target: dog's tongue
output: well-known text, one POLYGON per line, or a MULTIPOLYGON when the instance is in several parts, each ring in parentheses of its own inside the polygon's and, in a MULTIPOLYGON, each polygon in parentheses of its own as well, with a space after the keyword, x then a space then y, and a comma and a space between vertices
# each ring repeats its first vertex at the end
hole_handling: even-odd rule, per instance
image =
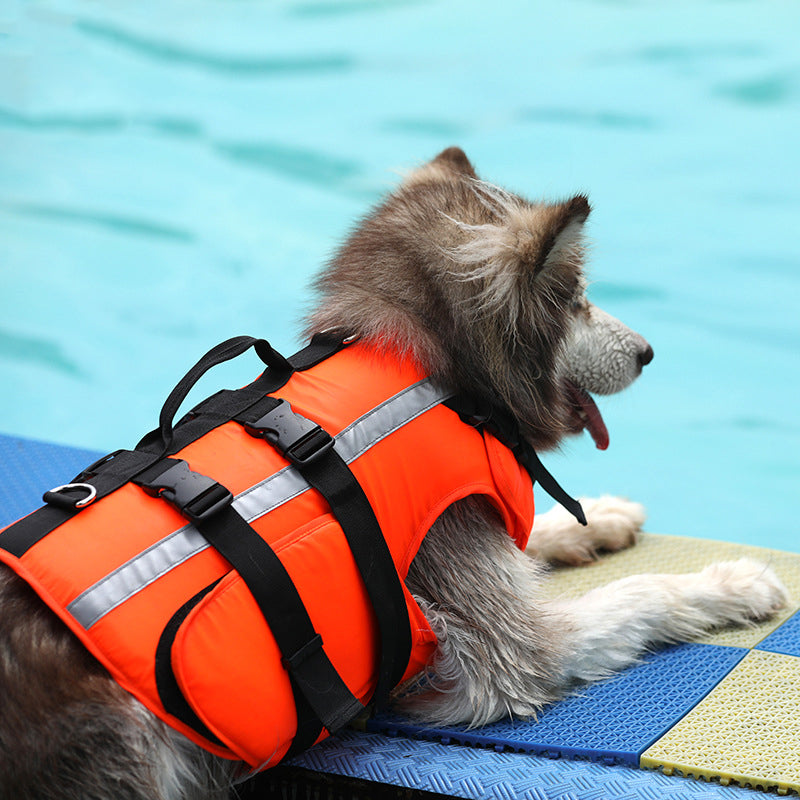
POLYGON ((592 437, 597 448, 601 450, 607 449, 609 445, 609 434, 596 403, 587 391, 570 383, 571 396, 574 404, 578 410, 586 428, 592 437))

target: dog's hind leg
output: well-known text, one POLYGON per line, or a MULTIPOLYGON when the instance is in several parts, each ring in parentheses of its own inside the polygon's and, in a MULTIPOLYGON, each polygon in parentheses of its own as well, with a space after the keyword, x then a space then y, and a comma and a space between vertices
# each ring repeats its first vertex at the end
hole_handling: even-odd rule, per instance
POLYGON ((544 514, 537 514, 526 552, 530 555, 555 564, 580 565, 596 560, 599 552, 614 552, 634 545, 646 518, 644 506, 623 498, 605 495, 597 499, 579 498, 589 523, 584 527, 565 509, 557 505, 544 514))
POLYGON ((23 581, 0 564, 0 797, 44 800, 222 800, 229 795, 231 764, 201 750, 150 713, 115 682, 23 581))

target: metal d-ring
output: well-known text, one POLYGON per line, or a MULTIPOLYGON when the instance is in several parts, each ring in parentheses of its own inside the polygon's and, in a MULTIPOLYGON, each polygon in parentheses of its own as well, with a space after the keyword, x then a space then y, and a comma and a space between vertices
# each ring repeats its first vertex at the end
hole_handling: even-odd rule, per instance
POLYGON ((90 504, 95 500, 97 493, 96 488, 90 484, 86 483, 72 483, 70 484, 62 485, 51 489, 49 493, 58 494, 66 490, 75 489, 79 489, 88 491, 88 495, 84 499, 76 501, 72 504, 76 508, 81 508, 90 504))

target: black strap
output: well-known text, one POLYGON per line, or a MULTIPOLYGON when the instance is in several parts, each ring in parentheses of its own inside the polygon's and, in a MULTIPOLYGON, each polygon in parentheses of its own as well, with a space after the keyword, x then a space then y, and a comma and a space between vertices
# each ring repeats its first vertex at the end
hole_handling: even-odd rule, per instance
POLYGON ((311 486, 325 498, 344 533, 368 593, 378 623, 380 655, 377 685, 371 701, 379 708, 387 705, 390 691, 399 683, 408 664, 411 650, 410 621, 401 582, 373 510, 362 488, 345 462, 332 448, 319 459, 298 468, 311 486))
POLYGON ((80 509, 76 508, 69 510, 62 507, 46 505, 15 523, 0 534, 0 547, 19 558, 29 549, 53 530, 76 515, 80 509))
POLYGON ((580 502, 568 495, 547 469, 543 465, 533 447, 524 442, 519 448, 519 452, 514 451, 519 461, 528 471, 534 481, 538 481, 542 489, 574 516, 581 525, 586 526, 587 520, 580 502))
POLYGON ((363 706, 352 694, 333 666, 324 650, 322 638, 315 630, 293 581, 272 549, 231 507, 197 524, 198 529, 210 543, 236 570, 245 582, 264 616, 282 653, 285 666, 316 716, 329 732, 335 732, 363 711, 363 706))
POLYGON ((239 356, 252 346, 263 362, 270 367, 270 372, 280 381, 286 383, 294 370, 287 360, 271 347, 266 340, 248 336, 238 336, 227 340, 214 347, 201 357, 171 391, 162 408, 159 418, 159 428, 149 434, 137 445, 137 449, 160 447, 160 456, 171 451, 173 436, 173 422, 175 415, 191 389, 204 374, 213 367, 239 356))
POLYGON ((155 675, 157 691, 165 710, 207 739, 215 744, 225 746, 218 738, 202 721, 187 701, 180 688, 173 670, 171 657, 174 640, 181 626, 191 611, 220 582, 220 578, 202 589, 179 608, 171 618, 163 630, 156 648, 155 661, 155 675))
MULTIPOLYGON (((103 457, 82 471, 70 484, 86 484, 95 488, 95 502, 119 488, 160 459, 164 450, 164 438, 171 440, 168 452, 177 452, 224 423, 284 385, 295 371, 309 369, 345 347, 349 343, 341 333, 331 332, 315 335, 307 346, 288 359, 284 359, 266 343, 253 337, 236 337, 220 344, 200 359, 175 388, 162 409, 159 427, 145 436, 134 450, 118 450, 103 457), (254 343, 268 367, 254 382, 238 390, 223 390, 202 402, 173 427, 172 419, 192 385, 211 367, 244 352, 254 343)), ((0 546, 18 558, 51 532, 77 514, 84 507, 76 504, 87 496, 84 491, 65 488, 58 492, 45 493, 46 505, 10 526, 0 534, 0 546)))
MULTIPOLYGON (((209 478, 190 470, 184 461, 167 458, 137 478, 135 482, 151 493, 164 497, 189 518, 204 537, 231 565, 243 579, 271 630, 292 680, 319 721, 331 732, 337 730, 363 711, 363 706, 351 693, 325 653, 321 636, 317 633, 291 577, 271 547, 230 505, 230 492, 209 478)), ((306 738, 312 735, 312 723, 298 718, 298 728, 306 738)), ((318 736, 320 729, 318 725, 312 741, 318 736)))
POLYGON ((288 402, 269 398, 272 407, 252 407, 246 416, 237 418, 252 435, 266 439, 290 460, 309 484, 323 496, 342 529, 362 578, 377 620, 380 641, 378 679, 372 700, 379 708, 388 702, 389 693, 400 681, 408 663, 411 649, 410 621, 401 582, 388 547, 368 498, 347 464, 335 450, 333 438, 313 421, 293 412, 288 402), (253 413, 265 411, 259 419, 252 419, 253 413))
POLYGON ((445 405, 458 414, 463 421, 479 429, 487 429, 510 449, 518 460, 526 469, 534 482, 538 481, 542 489, 574 516, 581 525, 587 525, 585 514, 579 502, 573 498, 565 491, 541 462, 534 448, 521 436, 517 420, 508 409, 497 403, 463 395, 457 395, 444 401, 445 405))
POLYGON ((265 395, 279 390, 290 379, 293 372, 307 370, 350 344, 342 335, 331 332, 315 335, 307 346, 286 359, 273 349, 266 340, 243 336, 227 340, 211 350, 196 363, 170 394, 161 411, 159 427, 146 435, 136 446, 137 450, 155 453, 159 456, 177 452, 231 419, 265 395), (237 390, 223 390, 201 402, 173 426, 172 421, 178 409, 192 387, 202 375, 214 366, 229 360, 246 351, 252 345, 262 361, 270 367, 250 384, 237 390))
MULTIPOLYGON (((155 675, 157 691, 165 710, 214 744, 226 746, 203 722, 186 699, 177 681, 172 664, 172 650, 178 631, 189 614, 210 591, 220 582, 220 578, 201 590, 176 611, 163 630, 157 646, 155 658, 155 675)), ((293 676, 289 674, 297 712, 297 730, 289 750, 283 758, 289 758, 310 748, 319 736, 321 729, 321 724, 299 688, 293 676)))
POLYGON ((56 491, 45 492, 44 499, 48 504, 38 509, 7 528, 0 536, 0 547, 19 558, 33 546, 58 527, 73 517, 88 505, 80 505, 87 498, 83 487, 92 487, 96 493, 92 502, 99 500, 127 483, 133 475, 157 461, 156 455, 122 450, 107 455, 88 467, 69 484, 56 491))

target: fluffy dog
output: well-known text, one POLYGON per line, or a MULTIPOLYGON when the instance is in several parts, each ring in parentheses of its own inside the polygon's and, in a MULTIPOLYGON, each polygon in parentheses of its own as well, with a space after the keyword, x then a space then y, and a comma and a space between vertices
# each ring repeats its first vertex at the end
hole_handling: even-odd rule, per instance
MULTIPOLYGON (((654 355, 645 339, 585 300, 583 226, 591 208, 582 194, 559 204, 534 203, 479 180, 463 151, 452 147, 409 175, 389 198, 362 221, 317 281, 318 302, 307 323, 308 334, 332 328, 416 360, 433 379, 474 397, 501 404, 513 413, 525 438, 538 450, 554 447, 564 437, 588 429, 598 447, 607 447, 608 434, 591 394, 610 394, 628 387, 654 355)), ((786 591, 768 567, 748 560, 715 564, 696 574, 630 576, 571 601, 545 600, 541 591, 547 562, 583 563, 602 550, 617 550, 633 544, 645 517, 640 505, 613 498, 583 501, 589 524, 583 528, 560 508, 538 517, 526 553, 517 550, 492 508, 474 496, 453 505, 434 523, 413 563, 406 582, 438 635, 438 649, 423 682, 404 687, 397 695, 401 708, 424 722, 483 724, 507 715, 531 717, 578 682, 599 679, 633 662, 648 645, 693 638, 713 627, 765 619, 786 602, 786 591)), ((122 690, 21 580, 4 568, 0 572, 0 797, 182 800, 224 797, 237 767, 199 749, 162 723, 122 690)))

